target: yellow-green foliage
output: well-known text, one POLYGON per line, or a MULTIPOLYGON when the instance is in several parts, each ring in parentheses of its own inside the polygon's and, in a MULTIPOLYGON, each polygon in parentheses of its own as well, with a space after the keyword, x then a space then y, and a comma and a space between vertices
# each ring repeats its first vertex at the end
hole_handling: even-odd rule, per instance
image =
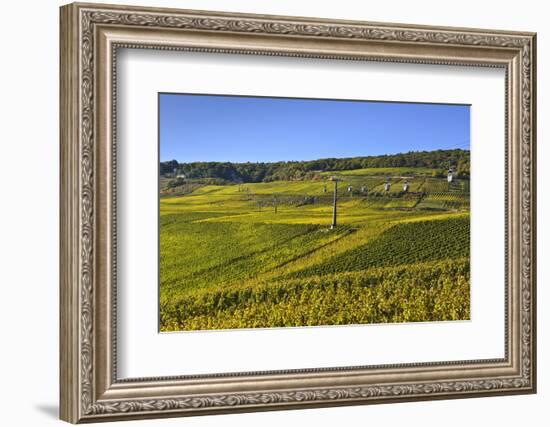
POLYGON ((470 250, 470 231, 469 217, 456 217, 440 220, 435 220, 398 223, 382 233, 376 238, 365 244, 339 254, 325 261, 310 268, 299 271, 293 275, 298 276, 324 275, 332 273, 362 270, 374 267, 410 264, 435 260, 454 258, 469 258, 470 250))
POLYGON ((421 170, 409 182, 411 190, 407 194, 400 192, 404 178, 397 176, 390 178, 395 184, 389 194, 370 192, 386 180, 386 176, 348 174, 339 186, 338 226, 331 231, 333 183, 322 178, 308 181, 284 181, 249 184, 188 186, 160 199, 160 307, 161 331, 178 330, 320 325, 362 323, 467 319, 469 315, 469 194, 453 187, 451 195, 445 179, 427 178, 421 170), (359 185, 369 185, 369 194, 361 194, 359 185), (459 200, 461 208, 452 207, 448 203, 459 200), (438 194, 427 192, 424 187, 438 189, 438 194), (399 262, 387 262, 386 254, 399 262), (353 186, 353 192, 346 191, 349 184, 353 186))
POLYGON ((464 209, 469 208, 470 203, 469 194, 463 193, 438 192, 434 192, 423 198, 417 206, 420 209, 464 209))
POLYGON ((457 320, 469 319, 470 292, 469 287, 469 259, 459 259, 405 266, 382 268, 373 268, 366 271, 277 281, 250 286, 207 291, 189 296, 173 303, 161 306, 161 328, 166 331, 208 329, 333 325, 400 322, 457 320))

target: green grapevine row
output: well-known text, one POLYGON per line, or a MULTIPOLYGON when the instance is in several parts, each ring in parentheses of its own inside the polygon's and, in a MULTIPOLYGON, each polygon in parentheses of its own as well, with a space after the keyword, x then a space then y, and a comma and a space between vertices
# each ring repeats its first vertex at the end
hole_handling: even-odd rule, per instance
POLYGON ((303 277, 341 272, 362 270, 377 266, 389 266, 452 258, 469 257, 470 249, 469 217, 436 220, 399 223, 384 232, 375 240, 335 256, 322 263, 294 273, 295 277, 303 277))

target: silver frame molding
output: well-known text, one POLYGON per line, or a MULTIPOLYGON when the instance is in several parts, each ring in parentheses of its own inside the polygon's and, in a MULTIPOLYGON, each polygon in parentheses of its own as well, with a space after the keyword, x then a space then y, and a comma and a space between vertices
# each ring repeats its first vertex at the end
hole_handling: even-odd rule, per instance
POLYGON ((77 3, 61 7, 60 120, 61 158, 60 251, 60 417, 71 423, 298 408, 529 393, 536 392, 536 237, 535 102, 536 37, 534 33, 345 21, 77 3), (118 48, 182 50, 233 54, 270 55, 332 59, 500 67, 506 70, 506 159, 506 255, 506 328, 503 359, 259 372, 164 378, 117 379, 116 361, 116 57, 118 48))

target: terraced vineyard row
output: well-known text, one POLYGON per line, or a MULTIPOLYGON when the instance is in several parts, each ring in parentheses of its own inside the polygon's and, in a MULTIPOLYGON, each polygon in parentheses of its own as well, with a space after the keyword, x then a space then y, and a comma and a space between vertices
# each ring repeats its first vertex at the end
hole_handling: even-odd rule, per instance
POLYGON ((305 277, 315 275, 323 275, 341 272, 363 270, 372 267, 412 264, 424 261, 469 257, 470 251, 469 217, 461 217, 442 220, 421 221, 398 223, 383 233, 375 240, 327 260, 323 263, 295 273, 293 277, 305 277))
POLYGON ((469 194, 463 193, 459 193, 440 192, 436 193, 431 193, 426 196, 422 200, 416 207, 420 209, 468 209, 470 205, 470 199, 469 194))

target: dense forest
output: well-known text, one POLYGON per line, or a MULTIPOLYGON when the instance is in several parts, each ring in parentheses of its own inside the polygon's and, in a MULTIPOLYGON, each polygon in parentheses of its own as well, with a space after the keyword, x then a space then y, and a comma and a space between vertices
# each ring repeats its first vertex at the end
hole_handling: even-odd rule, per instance
POLYGON ((266 182, 284 180, 302 180, 315 178, 320 172, 350 170, 366 168, 409 167, 421 167, 434 169, 434 174, 444 176, 449 167, 454 167, 458 178, 469 178, 470 166, 470 150, 453 149, 452 150, 418 151, 388 155, 344 158, 329 158, 306 161, 287 161, 264 163, 201 162, 181 163, 175 160, 160 163, 160 175, 165 176, 184 175, 189 179, 212 179, 222 182, 243 183, 266 182))

